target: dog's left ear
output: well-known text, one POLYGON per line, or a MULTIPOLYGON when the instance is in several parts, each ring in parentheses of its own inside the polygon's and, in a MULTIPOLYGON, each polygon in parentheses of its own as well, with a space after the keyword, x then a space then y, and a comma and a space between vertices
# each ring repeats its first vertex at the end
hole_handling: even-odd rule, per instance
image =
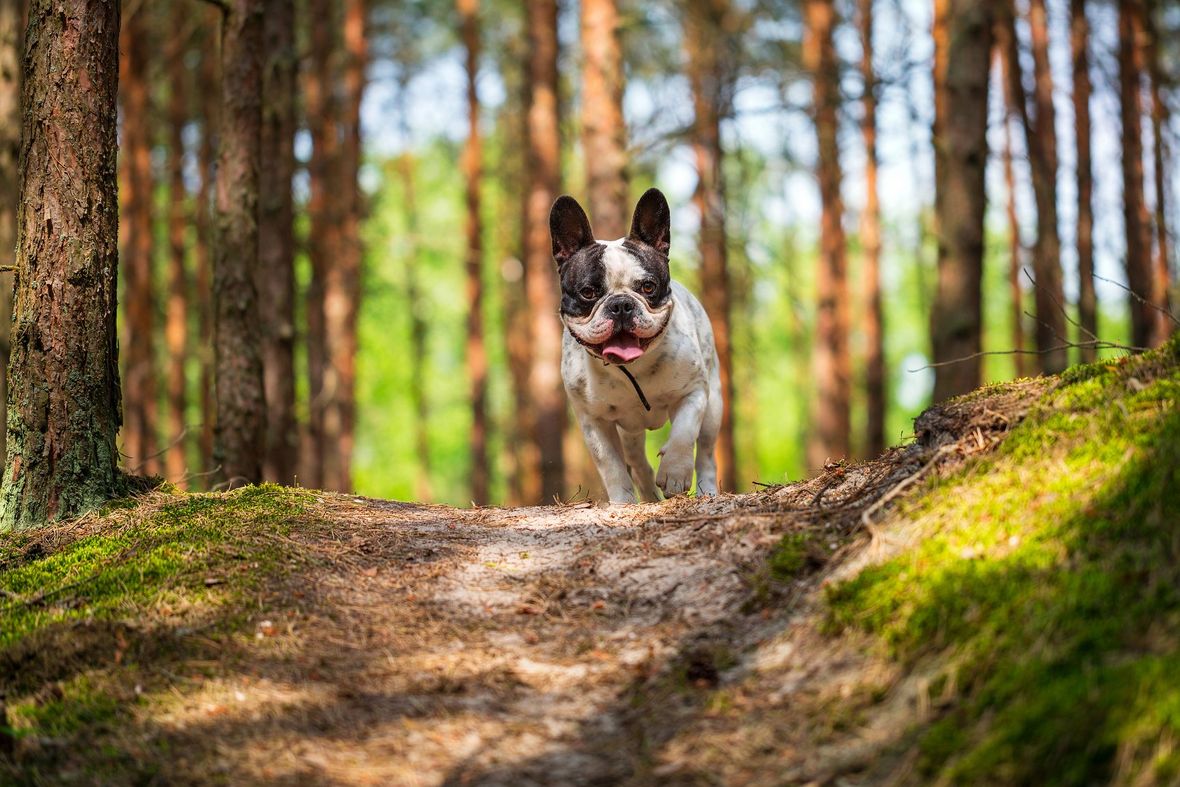
POLYGON ((563 195, 556 200, 551 209, 550 222, 552 253, 559 266, 563 264, 580 250, 595 243, 590 223, 584 211, 575 199, 567 195, 563 195))
POLYGON ((668 255, 670 247, 670 211, 666 198, 657 188, 651 188, 642 195, 635 209, 630 232, 631 238, 642 242, 662 253, 668 255))

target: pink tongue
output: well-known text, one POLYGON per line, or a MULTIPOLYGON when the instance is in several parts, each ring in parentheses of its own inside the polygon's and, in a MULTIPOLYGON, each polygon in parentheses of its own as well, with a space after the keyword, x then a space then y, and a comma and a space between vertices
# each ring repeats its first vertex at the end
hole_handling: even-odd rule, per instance
POLYGON ((602 351, 603 355, 607 360, 624 363, 632 361, 643 355, 644 351, 640 346, 638 337, 626 332, 619 332, 605 343, 602 351))

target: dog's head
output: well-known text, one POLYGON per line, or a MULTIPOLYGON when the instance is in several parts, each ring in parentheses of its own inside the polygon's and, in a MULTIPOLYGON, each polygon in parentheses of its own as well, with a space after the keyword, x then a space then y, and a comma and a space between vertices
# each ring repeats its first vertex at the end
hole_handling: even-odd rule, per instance
POLYGON ((673 306, 668 258, 670 229, 669 206, 662 193, 653 187, 643 195, 636 206, 629 235, 617 241, 595 241, 587 215, 576 200, 568 196, 561 196, 551 208, 550 223, 553 255, 557 263, 562 292, 561 318, 573 336, 593 355, 609 363, 626 364, 640 358, 662 334, 668 324, 673 306))

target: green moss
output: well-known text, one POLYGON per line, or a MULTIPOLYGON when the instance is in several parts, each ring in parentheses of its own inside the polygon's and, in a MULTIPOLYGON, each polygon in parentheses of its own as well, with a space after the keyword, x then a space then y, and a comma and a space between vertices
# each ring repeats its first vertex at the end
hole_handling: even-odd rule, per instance
POLYGON ((909 665, 928 658, 958 672, 951 712, 917 729, 920 767, 927 778, 953 783, 1078 784, 1113 779, 1149 774, 1157 781, 1180 768, 1171 744, 1180 734, 1180 578, 1180 380, 1174 342, 1161 351, 1114 363, 1075 368, 993 455, 931 489, 902 512, 920 531, 913 548, 827 591, 832 628, 853 627, 876 633, 889 654, 909 665))

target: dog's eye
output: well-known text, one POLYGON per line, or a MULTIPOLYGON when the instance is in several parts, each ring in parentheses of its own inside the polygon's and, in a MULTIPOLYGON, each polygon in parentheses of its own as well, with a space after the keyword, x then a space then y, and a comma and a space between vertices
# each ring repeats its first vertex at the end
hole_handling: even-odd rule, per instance
POLYGON ((644 281, 640 286, 640 292, 647 297, 655 294, 657 287, 654 281, 644 281))
POLYGON ((593 301, 597 299, 598 295, 597 289, 591 286, 585 286, 580 291, 580 296, 587 301, 593 301))

